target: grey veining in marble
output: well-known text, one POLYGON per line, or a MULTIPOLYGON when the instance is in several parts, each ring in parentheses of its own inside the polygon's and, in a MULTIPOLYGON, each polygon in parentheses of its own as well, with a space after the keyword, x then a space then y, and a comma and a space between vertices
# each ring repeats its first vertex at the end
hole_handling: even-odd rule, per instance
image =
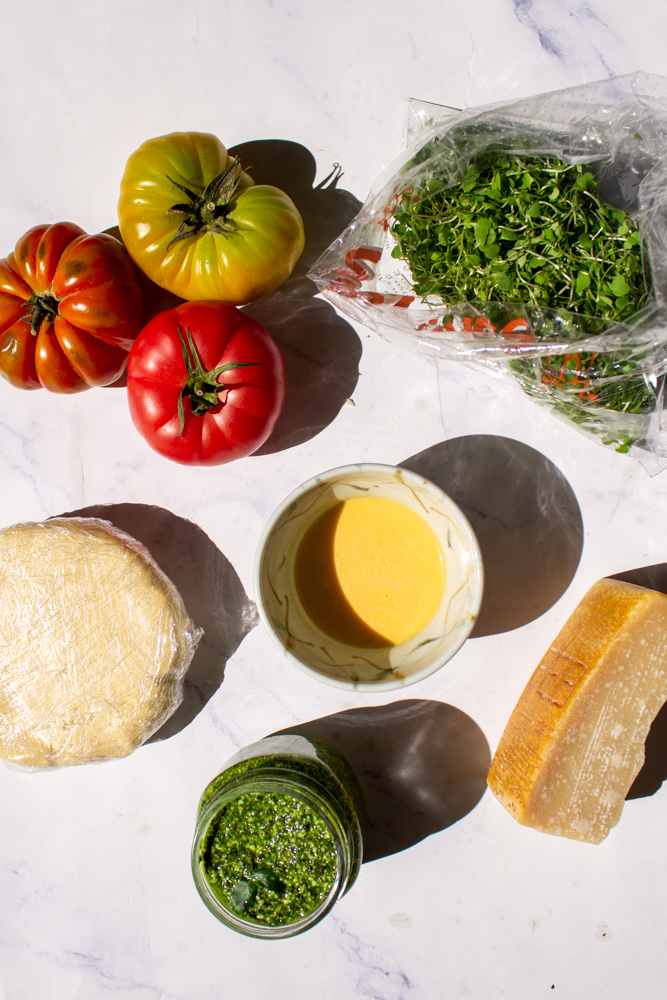
POLYGON ((5 10, 0 41, 2 193, 0 248, 4 257, 30 226, 66 218, 94 232, 115 226, 119 183, 127 157, 144 139, 176 130, 213 131, 228 147, 252 145, 262 172, 276 170, 304 204, 308 240, 302 268, 282 290, 251 308, 283 345, 292 379, 284 420, 262 453, 213 470, 177 466, 151 452, 131 424, 123 386, 63 397, 0 386, 0 512, 2 525, 110 505, 180 577, 194 620, 199 615, 208 632, 183 711, 171 727, 125 760, 40 774, 0 766, 0 1000, 287 1000, 317 996, 325 1000, 537 1000, 653 1000, 665 992, 664 836, 667 802, 663 788, 628 801, 619 824, 600 847, 562 841, 519 826, 484 789, 483 771, 527 678, 579 598, 599 576, 650 571, 657 581, 667 560, 667 472, 651 478, 636 462, 600 447, 493 378, 399 351, 314 296, 305 269, 350 220, 380 173, 398 156, 407 97, 458 107, 481 105, 640 70, 667 75, 664 9, 650 0, 543 0, 491 3, 486 0, 370 0, 327 7, 302 0, 135 0, 26 1, 5 10), (256 615, 252 562, 268 515, 296 486, 325 469, 358 462, 405 464, 458 488, 487 548, 495 598, 484 625, 442 670, 406 690, 375 695, 338 690, 302 674, 278 655, 256 615), (198 899, 188 867, 196 806, 203 787, 235 750, 270 733, 310 724, 347 744, 367 790, 375 824, 360 878, 329 919, 299 938, 273 944, 244 939, 220 927, 198 899), (173 537, 150 540, 150 510, 173 537), (335 171, 336 186, 325 195, 317 187, 335 171))

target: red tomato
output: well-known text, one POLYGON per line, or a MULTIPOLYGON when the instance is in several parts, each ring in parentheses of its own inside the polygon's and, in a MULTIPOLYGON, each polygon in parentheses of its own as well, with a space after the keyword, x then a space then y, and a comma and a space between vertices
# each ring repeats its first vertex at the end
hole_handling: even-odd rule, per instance
POLYGON ((124 369, 129 349, 143 322, 143 296, 136 267, 120 241, 107 234, 88 235, 78 225, 65 222, 34 227, 19 240, 13 253, 0 262, 0 373, 15 386, 25 389, 46 388, 54 392, 73 393, 116 381, 124 369))
POLYGON ((195 465, 217 465, 252 454, 265 442, 273 429, 284 404, 285 392, 285 367, 282 354, 267 330, 259 323, 235 307, 221 302, 189 302, 155 316, 139 334, 129 354, 127 389, 130 412, 136 427, 155 451, 177 462, 195 465))

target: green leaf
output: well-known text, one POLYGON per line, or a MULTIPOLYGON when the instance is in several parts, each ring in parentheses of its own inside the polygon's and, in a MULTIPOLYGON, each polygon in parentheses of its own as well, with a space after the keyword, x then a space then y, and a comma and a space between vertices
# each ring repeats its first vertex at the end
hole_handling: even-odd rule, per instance
POLYGON ((252 877, 253 881, 270 891, 283 895, 286 890, 286 885, 271 869, 263 868, 254 871, 252 877))
POLYGON ((462 190, 466 192, 471 191, 475 186, 479 177, 479 171, 475 164, 473 163, 467 167, 461 186, 462 190))
POLYGON ((251 882, 244 880, 239 880, 232 889, 230 893, 230 905, 237 913, 242 914, 247 913, 256 897, 257 891, 257 887, 251 882))
MULTIPOLYGON (((569 313, 620 320, 640 309, 647 294, 640 251, 640 235, 633 218, 601 201, 592 171, 551 158, 513 156, 489 150, 477 156, 466 171, 463 183, 447 183, 447 190, 438 190, 428 177, 399 211, 392 231, 399 245, 399 254, 410 264, 416 293, 428 292, 452 301, 517 299, 536 306, 565 311, 563 332, 570 329, 569 313), (617 276, 625 282, 612 285, 617 276), (513 269, 508 283, 507 268, 513 269), (499 251, 498 242, 507 249, 499 251)), ((587 319, 573 328, 575 335, 586 331, 587 319)), ((545 320, 544 337, 553 332, 549 320, 545 320)))
POLYGON ((623 277, 623 276, 619 274, 611 281, 610 290, 616 298, 627 295, 631 291, 631 287, 623 277))
POLYGON ((591 280, 589 274, 585 272, 580 272, 577 276, 575 287, 576 293, 580 294, 586 290, 590 286, 591 280))
POLYGON ((489 220, 485 218, 481 218, 475 223, 474 232, 476 246, 483 247, 486 242, 488 236, 491 229, 491 224, 489 220))

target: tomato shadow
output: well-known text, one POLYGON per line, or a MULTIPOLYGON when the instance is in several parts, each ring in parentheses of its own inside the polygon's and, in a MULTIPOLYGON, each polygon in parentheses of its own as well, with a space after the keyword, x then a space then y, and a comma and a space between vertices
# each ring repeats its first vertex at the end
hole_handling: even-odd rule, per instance
POLYGON ((521 442, 495 435, 470 435, 439 443, 399 463, 435 483, 459 505, 468 518, 479 541, 484 565, 485 587, 481 610, 471 637, 497 634, 518 628, 541 616, 560 598, 570 584, 580 560, 583 543, 583 523, 578 502, 565 477, 545 456, 521 442))
POLYGON ((484 794, 491 757, 488 743, 480 728, 467 714, 450 705, 435 701, 411 699, 380 706, 351 709, 285 729, 280 733, 295 733, 327 740, 343 754, 358 777, 365 801, 367 824, 364 840, 364 861, 372 861, 404 850, 459 821, 473 810, 484 794))
MULTIPOLYGON (((652 723, 645 742, 645 761, 626 796, 626 800, 650 796, 656 793, 667 778, 667 704, 665 704, 657 714, 652 723)), ((630 583, 667 594, 667 563, 642 567, 614 574, 611 578, 630 583)))
POLYGON ((229 152, 237 157, 258 184, 272 184, 284 190, 294 201, 304 220, 305 248, 291 277, 274 292, 244 307, 245 311, 264 325, 280 345, 286 361, 287 395, 283 411, 270 438, 255 454, 270 454, 291 448, 313 438, 331 423, 353 393, 358 380, 362 345, 353 327, 336 313, 330 304, 317 297, 317 287, 306 275, 310 267, 346 227, 362 205, 351 193, 337 187, 343 172, 336 164, 328 177, 315 187, 316 161, 311 152, 298 143, 278 139, 253 141, 234 146, 229 152))
POLYGON ((181 731, 196 717, 223 682, 226 664, 245 637, 259 622, 255 605, 246 594, 240 580, 231 564, 200 527, 160 507, 141 504, 124 503, 91 506, 60 515, 70 517, 92 517, 104 519, 138 540, 146 547, 157 564, 176 586, 194 623, 204 631, 184 680, 184 699, 176 711, 148 741, 156 742, 170 737, 181 731))

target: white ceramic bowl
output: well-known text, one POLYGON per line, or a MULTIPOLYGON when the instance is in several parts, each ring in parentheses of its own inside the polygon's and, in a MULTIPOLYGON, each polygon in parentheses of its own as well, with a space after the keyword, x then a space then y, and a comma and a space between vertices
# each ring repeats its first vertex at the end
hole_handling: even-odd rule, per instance
POLYGON ((285 656, 310 675, 340 688, 368 691, 395 689, 417 682, 437 671, 454 655, 471 633, 479 612, 483 590, 483 566, 478 542, 466 517, 450 497, 431 482, 408 470, 379 464, 356 464, 334 469, 306 481, 284 500, 268 521, 260 539, 255 562, 255 591, 261 619, 285 656), (438 538, 445 562, 445 589, 437 612, 420 632, 402 644, 360 649, 339 641, 320 630, 303 609, 295 583, 294 568, 296 554, 305 532, 324 511, 340 502, 361 495, 397 500, 422 516, 438 538))

